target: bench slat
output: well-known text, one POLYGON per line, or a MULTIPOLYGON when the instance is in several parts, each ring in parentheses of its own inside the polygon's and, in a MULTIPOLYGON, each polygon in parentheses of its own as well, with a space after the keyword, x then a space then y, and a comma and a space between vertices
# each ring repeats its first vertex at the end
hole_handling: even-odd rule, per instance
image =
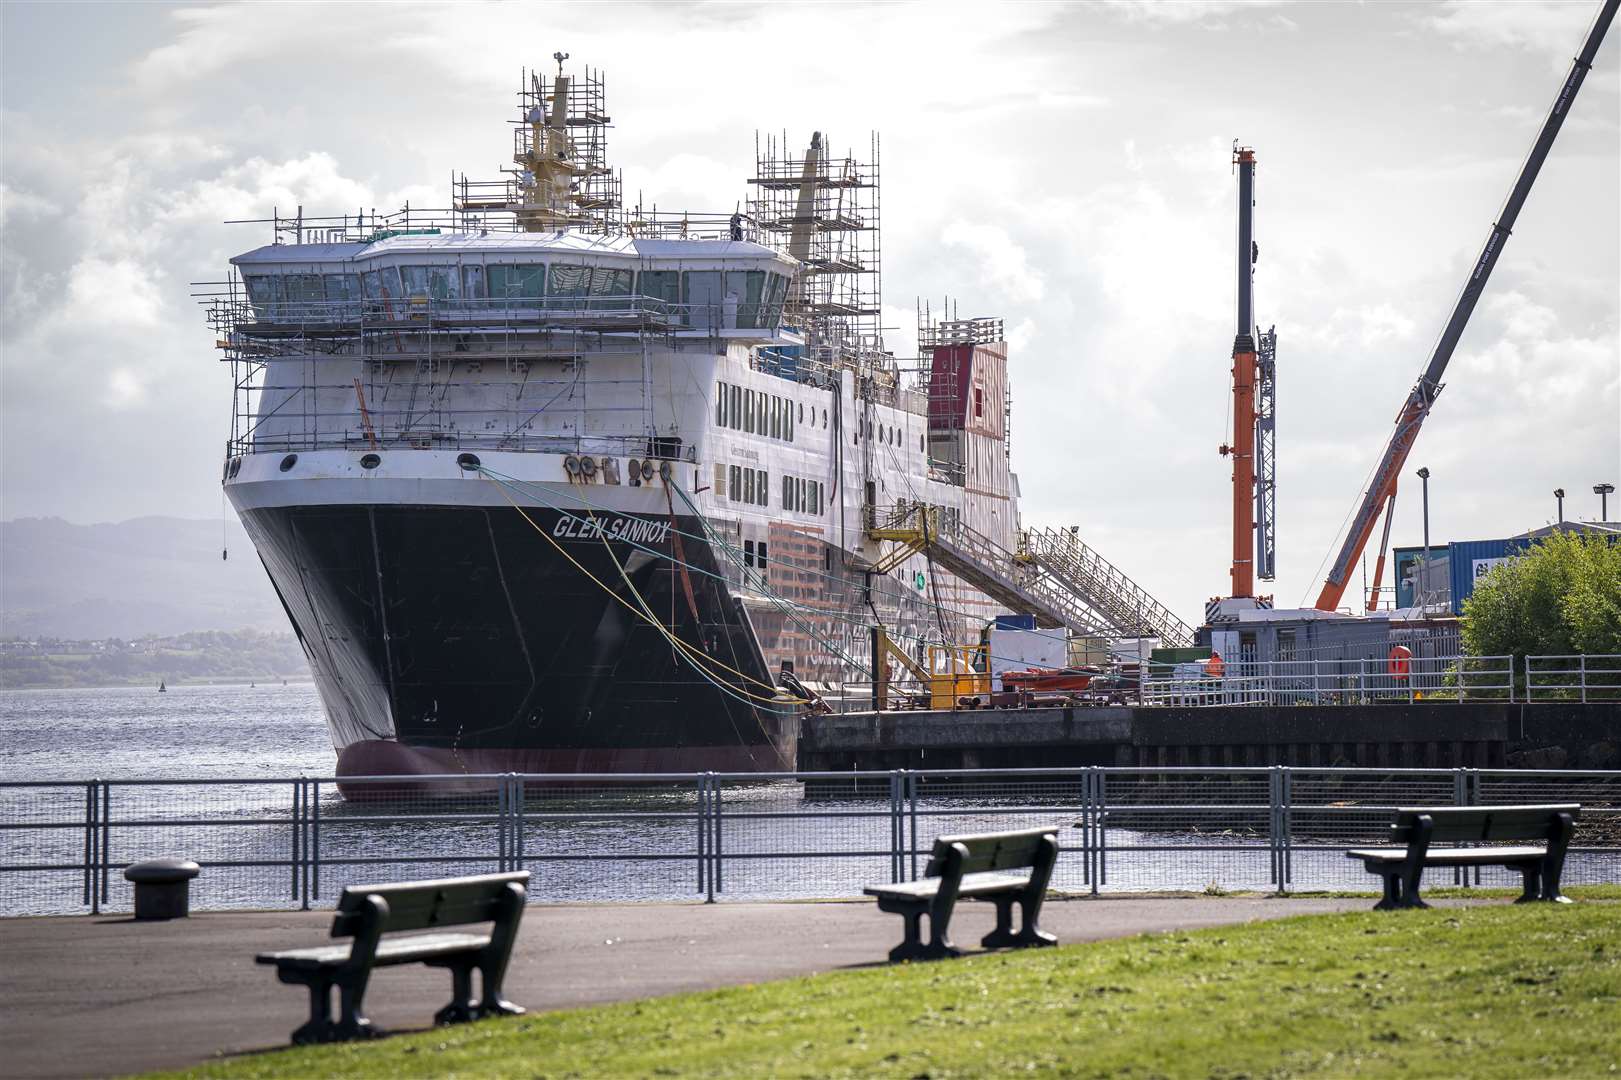
MULTIPOLYGON (((385 938, 378 942, 373 967, 416 962, 421 960, 459 952, 473 952, 488 946, 491 936, 462 932, 443 932, 385 938)), ((349 961, 351 948, 349 944, 341 944, 257 954, 256 963, 304 969, 338 966, 349 961)))
POLYGON ((1551 804, 1468 807, 1398 808, 1391 832, 1392 841, 1405 844, 1410 840, 1418 817, 1427 814, 1433 822, 1432 843, 1479 841, 1546 840, 1552 838, 1558 828, 1556 818, 1561 813, 1579 817, 1580 804, 1551 804))
MULTIPOLYGON (((1016 892, 1028 886, 1029 880, 1028 873, 1022 875, 992 872, 983 872, 964 875, 957 894, 962 897, 984 896, 1002 892, 1016 892)), ((937 895, 943 880, 939 878, 925 878, 917 881, 867 887, 864 891, 865 895, 888 896, 912 899, 929 899, 937 895)))
MULTIPOLYGON (((1541 847, 1506 846, 1477 848, 1429 848, 1425 854, 1425 864, 1448 865, 1501 865, 1504 861, 1523 862, 1541 860, 1546 856, 1546 849, 1541 847)), ((1348 851, 1346 856, 1373 862, 1399 864, 1406 861, 1408 849, 1404 847, 1382 847, 1348 851)))
POLYGON ((418 930, 491 921, 497 916, 505 902, 509 883, 527 885, 528 873, 518 872, 398 884, 349 886, 338 902, 331 937, 352 937, 361 928, 368 896, 378 895, 389 904, 388 931, 418 930))
POLYGON ((1028 867, 1033 861, 1045 838, 1056 835, 1057 827, 1049 826, 994 834, 948 836, 936 838, 930 860, 924 872, 924 877, 937 877, 943 870, 954 845, 960 844, 967 848, 968 856, 963 863, 964 874, 1028 867))

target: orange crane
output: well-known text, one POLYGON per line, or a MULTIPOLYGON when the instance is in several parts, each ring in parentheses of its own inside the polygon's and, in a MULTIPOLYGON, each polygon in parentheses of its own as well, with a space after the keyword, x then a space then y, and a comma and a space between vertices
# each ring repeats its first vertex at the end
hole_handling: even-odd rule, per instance
POLYGON ((1240 599, 1254 596, 1256 531, 1255 526, 1255 465, 1257 354, 1253 317, 1253 267, 1256 257, 1253 224, 1255 154, 1253 148, 1235 145, 1232 158, 1239 174, 1239 208, 1237 322, 1232 354, 1233 443, 1219 448, 1220 454, 1232 456, 1232 539, 1231 596, 1240 599))
MULTIPOLYGON (((1408 395, 1397 418, 1395 428, 1315 604, 1319 610, 1337 611, 1353 570, 1372 533, 1384 505, 1393 503, 1398 477, 1422 425, 1443 386, 1441 378, 1507 240, 1520 211, 1585 78, 1621 0, 1604 0, 1581 50, 1576 57, 1479 257, 1474 264, 1425 370, 1408 395)), ((1235 583, 1237 575, 1235 528, 1235 583)))

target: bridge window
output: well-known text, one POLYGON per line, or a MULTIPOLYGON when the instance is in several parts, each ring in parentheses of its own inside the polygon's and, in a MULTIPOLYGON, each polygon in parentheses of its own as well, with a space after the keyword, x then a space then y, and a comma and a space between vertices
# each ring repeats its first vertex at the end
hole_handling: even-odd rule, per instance
MULTIPOLYGON (((493 265, 487 268, 488 294, 495 299, 538 301, 545 296, 546 268, 545 264, 518 264, 514 265, 493 265)), ((522 306, 539 306, 533 303, 522 306)))
POLYGON ((285 297, 282 278, 277 275, 244 275, 243 281, 257 319, 262 320, 274 318, 280 305, 284 302, 285 297))
POLYGON ((727 385, 722 381, 718 386, 716 405, 716 427, 727 427, 727 412, 726 407, 728 398, 727 385))
POLYGON ((730 426, 734 429, 740 429, 742 425, 742 412, 741 408, 742 394, 741 388, 735 385, 730 388, 730 406, 729 410, 730 426))
POLYGON ((755 392, 751 390, 744 390, 744 421, 743 430, 751 435, 755 430, 755 392))
POLYGON ((737 465, 731 465, 729 473, 729 501, 738 502, 742 501, 742 468, 737 465))
POLYGON ((680 271, 641 271, 637 288, 639 295, 656 303, 650 306, 656 311, 666 312, 673 311, 680 301, 680 271))
POLYGON ((487 298, 486 283, 486 270, 482 265, 462 265, 462 296, 467 299, 476 299, 481 300, 487 298))
POLYGON ((548 294, 553 297, 569 298, 584 297, 590 293, 591 268, 575 265, 558 264, 553 263, 550 270, 548 288, 548 294))
POLYGON ((743 501, 749 503, 756 502, 755 490, 756 470, 749 468, 745 468, 743 482, 743 501))
POLYGON ((688 271, 683 274, 683 292, 684 302, 687 306, 687 324, 695 328, 720 328, 722 316, 722 274, 718 271, 688 271))

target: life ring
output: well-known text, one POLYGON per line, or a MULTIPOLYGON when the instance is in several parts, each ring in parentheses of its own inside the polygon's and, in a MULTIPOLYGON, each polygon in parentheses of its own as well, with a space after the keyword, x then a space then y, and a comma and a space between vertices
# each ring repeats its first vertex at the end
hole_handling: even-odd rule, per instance
POLYGON ((1412 654, 1410 649, 1400 645, 1394 645, 1388 654, 1387 671, 1394 679, 1403 680, 1409 677, 1412 654))

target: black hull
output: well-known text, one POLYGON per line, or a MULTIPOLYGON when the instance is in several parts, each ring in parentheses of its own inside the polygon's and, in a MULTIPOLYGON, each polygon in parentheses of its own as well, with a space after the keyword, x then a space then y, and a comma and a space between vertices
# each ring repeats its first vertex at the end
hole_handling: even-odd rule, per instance
MULTIPOLYGON (((793 714, 748 696, 769 697, 773 678, 745 617, 723 580, 697 520, 678 517, 688 574, 628 542, 596 535, 589 524, 549 510, 438 506, 348 505, 251 509, 242 514, 311 660, 340 753, 339 776, 516 771, 774 771, 793 767, 793 714), (638 613, 644 601, 661 625, 709 658, 707 680, 654 622, 638 613)), ((669 554, 671 519, 606 512, 597 519, 608 536, 669 554)))

